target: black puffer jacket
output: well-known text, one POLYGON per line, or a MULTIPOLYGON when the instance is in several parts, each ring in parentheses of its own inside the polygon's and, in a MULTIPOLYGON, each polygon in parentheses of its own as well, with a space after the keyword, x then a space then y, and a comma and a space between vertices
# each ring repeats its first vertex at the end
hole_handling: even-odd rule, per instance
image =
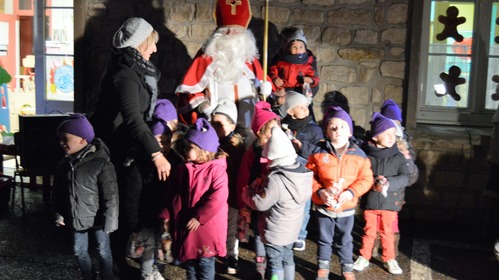
POLYGON ((55 211, 63 217, 66 225, 72 225, 75 230, 86 230, 90 228, 97 228, 104 229, 105 232, 114 232, 118 227, 118 190, 115 170, 112 164, 109 160, 109 151, 105 144, 99 139, 95 138, 92 143, 88 145, 80 152, 74 155, 68 156, 59 163, 55 177, 54 198, 54 203, 55 211))
POLYGON ((371 166, 375 179, 378 175, 382 175, 388 179, 389 185, 386 198, 379 192, 371 190, 364 194, 361 200, 361 205, 363 209, 370 210, 385 210, 400 211, 404 202, 405 187, 408 186, 409 180, 409 163, 402 153, 399 152, 397 146, 395 145, 390 148, 378 148, 368 141, 363 147, 364 150, 371 162, 371 166))

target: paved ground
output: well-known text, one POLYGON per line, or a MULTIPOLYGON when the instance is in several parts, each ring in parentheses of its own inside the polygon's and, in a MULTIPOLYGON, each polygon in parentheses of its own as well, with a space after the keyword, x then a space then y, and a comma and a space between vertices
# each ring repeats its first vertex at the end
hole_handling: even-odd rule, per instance
MULTIPOLYGON (((499 279, 499 264, 492 257, 492 246, 489 240, 482 239, 476 231, 459 225, 412 224, 401 222, 402 235, 400 249, 399 263, 404 272, 401 276, 390 275, 383 268, 379 259, 372 260, 371 264, 364 272, 356 273, 357 279, 415 279, 420 280, 461 279, 499 279)), ((48 206, 43 203, 41 190, 26 190, 27 204, 27 215, 23 218, 18 200, 13 211, 0 219, 0 280, 15 279, 79 279, 80 275, 73 257, 70 233, 54 227, 48 206)), ((295 254, 296 264, 296 279, 315 279, 316 264, 315 259, 316 244, 311 237, 307 242, 307 250, 295 254)), ((241 248, 240 270, 236 277, 223 274, 223 267, 219 264, 217 268, 218 273, 215 279, 253 279, 253 256, 249 244, 243 244, 241 248)), ((185 273, 181 267, 166 266, 163 273, 166 279, 185 279, 185 273)), ((330 279, 339 279, 340 269, 336 255, 332 260, 330 279)), ((355 243, 355 255, 358 251, 361 231, 360 226, 362 222, 359 220, 354 231, 355 243)), ((133 279, 133 277, 124 277, 120 279, 133 279)))

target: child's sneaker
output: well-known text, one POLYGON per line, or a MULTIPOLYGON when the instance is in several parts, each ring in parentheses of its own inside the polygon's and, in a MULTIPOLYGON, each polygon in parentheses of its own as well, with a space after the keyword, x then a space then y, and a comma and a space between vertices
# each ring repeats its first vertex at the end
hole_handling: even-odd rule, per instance
POLYGON ((354 272, 344 272, 342 273, 343 279, 348 280, 354 280, 356 279, 355 276, 354 272))
POLYGON ((317 274, 316 280, 325 280, 329 279, 329 275, 330 271, 329 269, 318 269, 317 274))
POLYGON ((298 251, 304 251, 306 247, 306 243, 305 240, 301 239, 299 239, 293 243, 293 250, 298 251))
POLYGON ((233 275, 237 274, 237 268, 238 260, 234 257, 231 256, 226 259, 227 269, 227 274, 233 275))
POLYGON ((392 260, 388 260, 384 265, 391 274, 402 274, 402 270, 399 266, 397 261, 394 259, 390 259, 392 260))
POLYGON ((358 271, 362 271, 369 266, 370 262, 368 260, 361 256, 359 256, 353 265, 353 269, 358 271))
POLYGON ((147 280, 164 280, 164 278, 158 271, 154 271, 153 273, 147 276, 143 276, 142 279, 147 280))

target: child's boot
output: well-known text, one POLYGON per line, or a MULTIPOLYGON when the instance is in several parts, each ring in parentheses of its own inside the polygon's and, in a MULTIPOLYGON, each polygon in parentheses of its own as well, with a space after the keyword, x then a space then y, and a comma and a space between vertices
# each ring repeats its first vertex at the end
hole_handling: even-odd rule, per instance
POLYGON ((317 276, 316 280, 329 280, 330 264, 328 260, 319 260, 318 263, 318 267, 317 276))
POLYGON ((342 273, 343 279, 348 280, 356 280, 355 275, 353 271, 353 263, 349 263, 351 264, 343 264, 341 270, 342 268, 342 273))

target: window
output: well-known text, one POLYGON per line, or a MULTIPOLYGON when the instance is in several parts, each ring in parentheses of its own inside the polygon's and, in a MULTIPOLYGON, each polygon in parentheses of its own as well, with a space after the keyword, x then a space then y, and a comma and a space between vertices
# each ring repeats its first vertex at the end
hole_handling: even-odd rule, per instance
POLYGON ((496 44, 495 39, 499 34, 499 26, 496 22, 499 5, 498 1, 486 0, 441 1, 437 0, 425 0, 422 7, 421 44, 419 62, 419 77, 416 119, 417 123, 430 123, 464 125, 489 126, 492 115, 499 104, 499 101, 493 101, 491 96, 499 85, 499 79, 493 79, 494 75, 499 75, 499 36, 496 44), (443 80, 454 74, 459 83, 455 87, 443 80))
POLYGON ((73 23, 73 0, 53 0, 47 2, 47 7, 45 7, 45 49, 46 55, 45 59, 46 71, 46 99, 57 101, 74 101, 74 38, 73 34, 74 30, 73 23))

